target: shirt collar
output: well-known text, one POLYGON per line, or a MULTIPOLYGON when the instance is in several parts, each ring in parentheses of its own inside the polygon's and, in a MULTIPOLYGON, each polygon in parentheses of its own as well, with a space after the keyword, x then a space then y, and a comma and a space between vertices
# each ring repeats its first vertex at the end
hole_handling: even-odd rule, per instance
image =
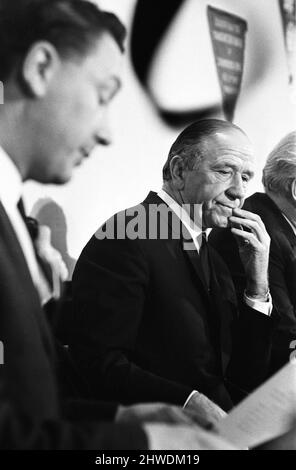
POLYGON ((0 145, 0 199, 5 207, 15 207, 20 199, 22 192, 22 181, 20 173, 15 164, 0 145))
POLYGON ((295 235, 296 235, 296 228, 286 215, 282 212, 281 212, 283 216, 289 224, 291 227, 295 235))
POLYGON ((197 239, 203 231, 206 232, 207 238, 210 233, 211 229, 202 230, 202 204, 195 204, 197 220, 193 221, 190 217, 188 212, 173 199, 168 193, 161 189, 158 193, 158 195, 169 207, 177 216, 185 226, 193 240, 197 239))

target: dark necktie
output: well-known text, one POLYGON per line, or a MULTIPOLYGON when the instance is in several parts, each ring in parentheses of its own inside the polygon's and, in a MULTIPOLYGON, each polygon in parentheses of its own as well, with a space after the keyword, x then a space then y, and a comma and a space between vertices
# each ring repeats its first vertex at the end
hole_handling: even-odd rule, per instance
POLYGON ((203 272, 205 281, 208 288, 208 290, 210 286, 211 272, 209 258, 208 247, 207 240, 207 236, 205 231, 203 231, 202 234, 202 241, 199 252, 199 256, 200 262, 203 272))
POLYGON ((23 219, 31 237, 32 241, 34 242, 38 236, 38 221, 33 218, 26 215, 24 204, 22 198, 18 202, 17 206, 20 213, 23 219))
POLYGON ((52 271, 50 266, 41 259, 36 249, 35 243, 34 243, 38 236, 38 221, 33 218, 26 215, 24 204, 21 197, 17 205, 19 211, 24 221, 32 241, 35 254, 38 264, 41 269, 44 276, 51 290, 53 285, 52 276, 52 271))

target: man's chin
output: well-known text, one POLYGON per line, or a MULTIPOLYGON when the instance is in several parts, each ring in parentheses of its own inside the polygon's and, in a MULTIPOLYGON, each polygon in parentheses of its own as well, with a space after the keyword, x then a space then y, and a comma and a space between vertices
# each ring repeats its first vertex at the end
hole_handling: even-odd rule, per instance
POLYGON ((58 174, 48 175, 47 174, 47 178, 44 178, 44 180, 39 182, 44 184, 63 185, 67 183, 71 180, 72 176, 72 171, 69 171, 58 174))
POLYGON ((229 217, 218 214, 213 213, 207 218, 206 219, 206 224, 207 228, 230 228, 229 217))
POLYGON ((68 183, 72 178, 73 174, 73 170, 69 171, 64 173, 65 174, 57 175, 53 183, 54 184, 58 185, 62 185, 68 183))

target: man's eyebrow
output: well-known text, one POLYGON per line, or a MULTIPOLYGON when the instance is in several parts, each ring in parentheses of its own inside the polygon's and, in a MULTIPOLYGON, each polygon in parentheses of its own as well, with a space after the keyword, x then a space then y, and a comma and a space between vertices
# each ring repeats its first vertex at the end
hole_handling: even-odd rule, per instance
POLYGON ((231 162, 223 161, 216 161, 218 162, 214 162, 213 161, 212 168, 217 168, 228 167, 233 169, 237 169, 239 165, 235 163, 231 162))
POLYGON ((242 174, 246 174, 250 176, 250 178, 254 177, 255 173, 253 170, 247 170, 242 172, 244 173, 242 174))
MULTIPOLYGON (((241 166, 237 164, 232 162, 222 161, 224 162, 215 162, 212 167, 213 169, 218 168, 226 167, 236 170, 241 166)), ((256 174, 255 173, 253 170, 249 169, 246 170, 241 172, 244 174, 246 174, 252 177, 256 174)))

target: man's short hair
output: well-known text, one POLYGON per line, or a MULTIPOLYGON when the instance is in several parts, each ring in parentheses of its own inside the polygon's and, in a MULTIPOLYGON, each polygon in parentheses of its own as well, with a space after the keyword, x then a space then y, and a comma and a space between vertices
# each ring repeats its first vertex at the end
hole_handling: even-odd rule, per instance
POLYGON ((184 129, 173 144, 169 152, 167 160, 163 168, 163 181, 170 181, 172 177, 170 169, 170 164, 173 157, 177 155, 182 158, 186 169, 192 170, 203 157, 203 144, 205 138, 214 134, 217 132, 232 129, 236 129, 243 132, 239 127, 227 121, 216 119, 203 119, 193 123, 184 129))
POLYGON ((291 185, 294 179, 296 179, 296 131, 293 131, 285 136, 276 146, 269 155, 264 168, 262 181, 266 191, 276 192, 286 197, 290 196, 291 185))
POLYGON ((72 55, 83 56, 101 35, 108 32, 114 39, 122 52, 126 32, 124 26, 114 14, 100 10, 93 2, 86 0, 0 0, 0 79, 3 83, 9 78, 16 65, 22 61, 31 46, 36 42, 42 40, 48 41, 55 46, 62 57, 66 58, 72 55))

